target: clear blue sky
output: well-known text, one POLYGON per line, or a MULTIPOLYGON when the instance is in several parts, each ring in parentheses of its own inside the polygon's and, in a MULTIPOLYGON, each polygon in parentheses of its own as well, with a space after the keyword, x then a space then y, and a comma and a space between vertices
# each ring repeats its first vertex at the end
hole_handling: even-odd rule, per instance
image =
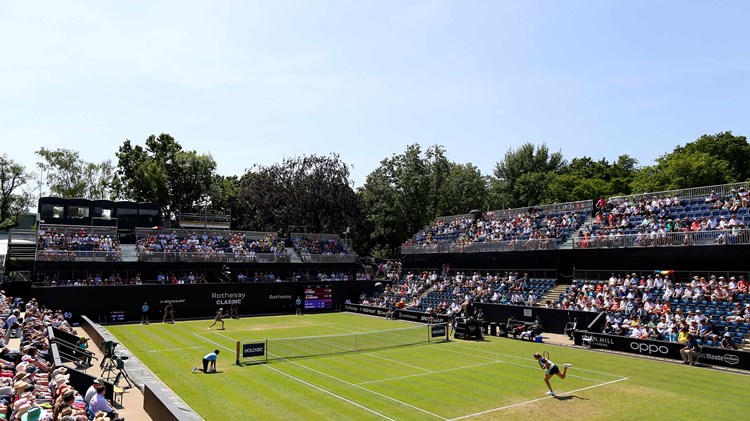
POLYGON ((657 156, 707 133, 729 130, 750 136, 750 33, 747 29, 750 1, 648 1, 216 1, 36 2, 11 0, 0 3, 0 150, 33 169, 38 147, 77 149, 87 161, 110 160, 125 138, 141 144, 149 134, 170 133, 186 148, 213 155, 222 174, 241 174, 254 163, 271 164, 293 155, 337 153, 352 166, 355 185, 359 186, 383 158, 402 152, 409 143, 444 145, 451 161, 474 163, 487 175, 508 149, 527 141, 547 144, 568 158, 586 156, 611 159, 626 153, 649 165, 657 156))

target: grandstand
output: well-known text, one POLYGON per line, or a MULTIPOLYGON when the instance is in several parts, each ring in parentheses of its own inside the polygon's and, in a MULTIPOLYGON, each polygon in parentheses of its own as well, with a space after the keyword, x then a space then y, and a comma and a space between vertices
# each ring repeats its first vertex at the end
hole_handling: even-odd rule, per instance
MULTIPOLYGON (((699 311, 713 327, 699 339, 707 353, 720 349, 725 335, 742 349, 750 333, 749 292, 737 282, 750 276, 745 263, 750 252, 746 227, 750 217, 746 183, 622 197, 441 217, 419 231, 402 247, 402 259, 382 264, 376 279, 361 275, 366 272, 348 239, 332 233, 290 233, 238 231, 208 218, 185 215, 176 229, 157 221, 130 204, 114 205, 105 220, 96 203, 48 199, 39 205, 45 214, 33 229, 10 230, 4 259, 5 273, 14 273, 14 278, 33 282, 10 282, 3 287, 15 296, 36 297, 42 305, 65 304, 99 324, 138 320, 143 300, 152 303, 157 320, 165 303, 174 303, 179 319, 210 317, 220 306, 238 305, 240 314, 281 314, 294 312, 294 296, 310 297, 309 312, 325 312, 338 309, 421 322, 465 317, 468 303, 484 313, 485 329, 511 318, 527 322, 541 316, 546 333, 561 335, 574 317, 580 322, 575 343, 597 336, 656 342, 669 351, 666 358, 680 358, 672 351, 676 345, 659 325, 666 305, 679 321, 699 311), (733 282, 729 296, 721 292, 733 282), (660 311, 650 308, 658 302, 660 311)), ((744 368, 748 359, 740 350, 725 362, 713 361, 714 367, 734 363, 744 368)), ((699 324, 685 329, 706 329, 699 324)))
POLYGON ((402 249, 403 254, 425 253, 488 252, 542 250, 556 249, 567 243, 568 239, 591 216, 592 200, 487 212, 480 214, 470 214, 442 217, 438 218, 413 237, 402 249))

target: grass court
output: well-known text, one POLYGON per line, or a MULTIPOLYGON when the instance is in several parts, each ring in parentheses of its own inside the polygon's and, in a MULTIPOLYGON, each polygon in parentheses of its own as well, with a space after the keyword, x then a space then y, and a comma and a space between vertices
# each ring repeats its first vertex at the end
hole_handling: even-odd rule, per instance
POLYGON ((274 359, 262 364, 234 365, 236 340, 256 340, 372 332, 415 325, 409 323, 347 313, 326 313, 317 315, 256 317, 226 321, 226 330, 207 330, 211 320, 179 322, 175 324, 125 325, 109 326, 108 330, 126 347, 206 420, 249 419, 281 420, 333 419, 370 420, 452 420, 535 419, 639 420, 672 418, 689 419, 742 419, 746 409, 746 393, 750 388, 750 376, 728 372, 586 350, 491 337, 482 342, 455 341, 287 359, 274 359), (554 377, 550 381, 558 396, 546 396, 545 375, 531 355, 547 350, 556 364, 573 363, 565 380, 554 377), (221 349, 216 374, 191 373, 192 366, 200 364, 202 356, 215 349, 221 349))

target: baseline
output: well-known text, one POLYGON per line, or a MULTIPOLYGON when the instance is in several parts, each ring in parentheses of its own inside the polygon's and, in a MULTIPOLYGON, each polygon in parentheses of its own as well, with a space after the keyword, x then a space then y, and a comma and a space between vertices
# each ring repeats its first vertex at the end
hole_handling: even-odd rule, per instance
MULTIPOLYGON (((549 399, 553 399, 557 396, 546 396, 544 397, 496 408, 462 416, 451 419, 447 421, 455 421, 478 416, 490 413, 512 408, 549 399)), ((559 396, 563 396, 587 390, 612 384, 623 381, 628 380, 628 378, 622 378, 611 381, 586 387, 565 392, 556 395, 559 396)))
MULTIPOLYGON (((287 377, 334 397, 380 417, 392 421, 397 421, 372 409, 351 400, 318 386, 294 376, 264 363, 263 366, 277 373, 287 377)), ((193 334, 204 340, 214 344, 232 352, 236 351, 223 345, 203 337, 197 333, 193 334)), ((220 335, 229 339, 233 339, 222 335, 220 335)))

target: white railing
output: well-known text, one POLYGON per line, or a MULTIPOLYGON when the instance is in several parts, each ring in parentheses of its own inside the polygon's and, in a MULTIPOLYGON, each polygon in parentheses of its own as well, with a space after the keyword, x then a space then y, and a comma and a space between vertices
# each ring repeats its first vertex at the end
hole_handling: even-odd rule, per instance
POLYGON ((488 211, 486 213, 498 216, 507 217, 525 213, 532 209, 546 213, 551 212, 573 212, 577 211, 583 213, 588 213, 590 214, 593 208, 593 200, 584 200, 580 201, 529 206, 518 208, 503 210, 488 211))
POLYGON ((139 255, 139 261, 144 262, 252 262, 265 263, 290 262, 290 254, 268 253, 201 253, 179 252, 141 252, 139 255))
POLYGON ((737 230, 720 230, 685 232, 655 233, 648 233, 624 235, 620 234, 585 237, 575 237, 573 243, 575 249, 625 248, 666 247, 730 245, 743 245, 750 244, 750 229, 737 230))
POLYGON ((689 188, 646 193, 628 195, 611 197, 610 200, 621 201, 630 199, 635 200, 646 199, 650 199, 655 196, 660 197, 672 197, 676 196, 682 199, 698 198, 703 197, 708 197, 712 191, 721 196, 725 197, 730 194, 732 189, 738 190, 743 187, 750 192, 750 181, 718 185, 689 188))
POLYGON ((55 261, 102 262, 117 262, 122 261, 122 255, 120 251, 86 251, 64 250, 38 250, 36 254, 36 261, 55 261))
POLYGON ((301 258, 304 263, 320 263, 324 264, 335 263, 354 263, 356 256, 352 254, 332 254, 328 255, 324 254, 302 254, 301 258))
POLYGON ((556 247, 556 239, 552 238, 548 239, 535 239, 489 242, 453 243, 449 243, 445 242, 425 245, 417 245, 401 246, 401 254, 425 254, 448 253, 475 253, 498 252, 523 251, 544 250, 554 250, 556 247))

